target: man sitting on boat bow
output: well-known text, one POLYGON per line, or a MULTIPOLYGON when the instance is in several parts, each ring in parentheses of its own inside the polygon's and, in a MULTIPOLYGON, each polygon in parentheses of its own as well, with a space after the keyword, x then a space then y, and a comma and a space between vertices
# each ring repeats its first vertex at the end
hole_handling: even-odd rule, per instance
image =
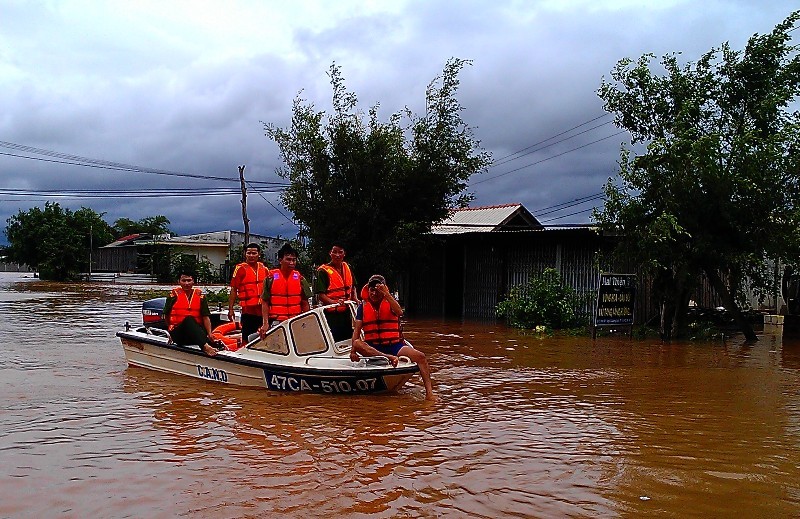
POLYGON ((173 288, 167 298, 164 310, 164 314, 171 340, 180 345, 200 345, 203 352, 210 356, 218 354, 215 345, 220 349, 224 349, 223 345, 217 344, 210 338, 212 333, 210 318, 210 311, 206 300, 200 289, 194 287, 195 272, 187 270, 181 270, 179 277, 180 286, 173 288))

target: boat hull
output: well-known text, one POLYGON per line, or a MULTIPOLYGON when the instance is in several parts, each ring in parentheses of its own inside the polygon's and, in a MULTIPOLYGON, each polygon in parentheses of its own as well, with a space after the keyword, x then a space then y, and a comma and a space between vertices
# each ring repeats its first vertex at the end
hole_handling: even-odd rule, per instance
POLYGON ((419 369, 415 363, 400 363, 397 367, 372 365, 366 362, 355 363, 350 360, 348 355, 332 356, 309 356, 294 364, 282 363, 261 352, 241 350, 234 352, 223 351, 210 358, 195 347, 170 344, 164 338, 139 331, 121 331, 116 334, 120 338, 128 365, 187 376, 215 383, 280 391, 337 394, 359 394, 395 391, 405 384, 419 369))

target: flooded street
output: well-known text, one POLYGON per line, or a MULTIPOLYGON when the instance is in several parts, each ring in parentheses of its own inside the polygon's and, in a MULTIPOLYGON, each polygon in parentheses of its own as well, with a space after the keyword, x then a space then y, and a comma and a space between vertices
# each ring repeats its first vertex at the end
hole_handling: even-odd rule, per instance
POLYGON ((427 404, 418 376, 397 395, 343 396, 274 393, 243 389, 128 367, 116 333, 127 321, 140 324, 140 300, 127 286, 50 284, 22 278, 23 274, 0 274, 0 375, 2 434, 0 453, 0 517, 267 517, 278 513, 289 517, 627 517, 644 516, 786 517, 800 514, 800 342, 765 336, 752 347, 735 338, 726 342, 665 344, 621 338, 555 338, 527 335, 500 325, 411 319, 406 326, 407 337, 429 356, 439 401, 427 404))

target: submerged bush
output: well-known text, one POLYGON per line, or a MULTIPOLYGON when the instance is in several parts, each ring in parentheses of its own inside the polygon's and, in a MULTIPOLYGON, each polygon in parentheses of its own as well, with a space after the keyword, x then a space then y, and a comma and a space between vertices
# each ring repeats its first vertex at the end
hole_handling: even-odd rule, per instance
POLYGON ((575 309, 579 303, 579 298, 572 288, 564 285, 558 272, 552 268, 548 268, 538 275, 533 275, 526 284, 514 286, 505 300, 501 301, 497 307, 498 316, 504 317, 509 325, 519 328, 534 329, 538 326, 543 326, 554 329, 572 327, 580 323, 575 309))

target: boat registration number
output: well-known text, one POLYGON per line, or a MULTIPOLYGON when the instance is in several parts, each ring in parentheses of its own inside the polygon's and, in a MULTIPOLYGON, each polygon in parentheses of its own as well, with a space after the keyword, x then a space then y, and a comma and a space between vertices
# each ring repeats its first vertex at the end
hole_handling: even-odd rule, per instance
POLYGON ((370 378, 346 377, 323 379, 294 375, 290 376, 273 373, 265 370, 265 379, 269 389, 288 391, 307 391, 319 393, 355 393, 381 391, 387 389, 382 379, 374 377, 370 378))

